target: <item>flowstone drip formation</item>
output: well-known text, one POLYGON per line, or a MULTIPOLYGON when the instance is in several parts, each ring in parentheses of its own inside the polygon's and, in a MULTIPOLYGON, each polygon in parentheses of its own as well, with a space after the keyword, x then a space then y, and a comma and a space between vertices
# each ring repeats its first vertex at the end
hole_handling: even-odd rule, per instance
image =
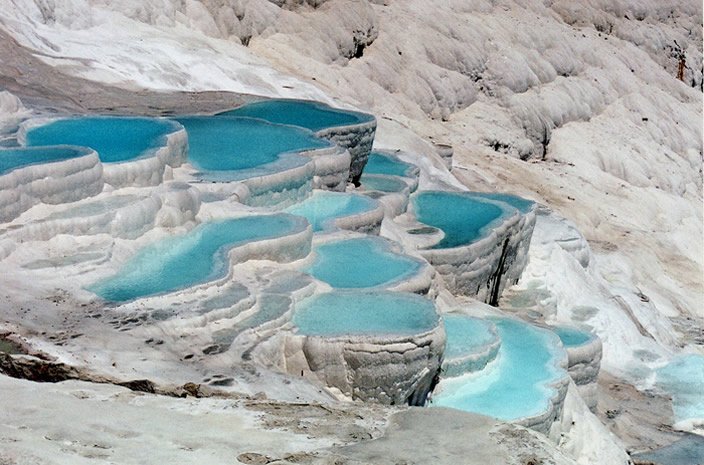
MULTIPOLYGON (((179 359, 186 366, 226 369, 244 361, 308 380, 338 398, 423 406, 432 395, 433 404, 478 412, 545 431, 560 417, 570 373, 593 408, 593 391, 601 354, 599 339, 574 329, 549 330, 504 317, 483 318, 464 305, 452 306, 437 296, 446 291, 496 305, 504 288, 516 282, 526 265, 536 210, 535 203, 509 194, 443 190, 421 176, 419 155, 388 149, 371 151, 377 122, 373 116, 306 101, 269 100, 210 116, 177 116, 172 119, 82 116, 25 121, 17 136, 19 147, 0 149, 0 258, 24 277, 66 290, 74 299, 109 311, 118 330, 152 342, 157 331, 165 348, 198 352, 179 359)), ((222 387, 235 383, 234 377, 207 377, 205 382, 222 387)), ((451 163, 452 148, 440 147, 439 167, 451 163)))

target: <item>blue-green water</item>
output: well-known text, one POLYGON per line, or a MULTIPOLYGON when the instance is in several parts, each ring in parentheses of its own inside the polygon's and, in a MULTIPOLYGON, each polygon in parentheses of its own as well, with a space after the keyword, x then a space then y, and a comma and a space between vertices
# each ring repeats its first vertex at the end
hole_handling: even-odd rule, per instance
POLYGON ((374 237, 367 237, 326 243, 318 246, 314 249, 316 256, 315 260, 307 272, 316 278, 329 284, 335 288, 363 288, 384 285, 399 281, 418 272, 422 263, 407 256, 391 252, 387 243, 382 239, 374 237))
POLYGON ((284 214, 260 215, 203 223, 185 235, 168 238, 144 248, 128 261, 118 273, 87 288, 107 301, 122 302, 146 296, 166 293, 224 277, 228 271, 228 252, 235 246, 250 242, 282 236, 304 230, 308 224, 300 218, 284 214))
POLYGON ((264 121, 247 118, 191 116, 192 117, 180 117, 176 120, 185 127, 189 138, 189 162, 199 170, 210 171, 229 171, 246 170, 273 163, 279 159, 282 154, 330 146, 329 142, 315 137, 311 132, 294 127, 270 124, 264 121))
POLYGON ((356 292, 344 291, 334 291, 309 298, 297 305, 293 320, 301 334, 319 336, 352 335, 410 335, 428 331, 437 326, 439 319, 432 301, 414 294, 379 291, 356 292))
POLYGON ((687 434, 681 439, 674 443, 651 452, 634 454, 631 456, 639 461, 637 463, 651 463, 654 465, 704 465, 704 437, 693 434, 687 434))
POLYGON ((397 158, 387 154, 372 151, 369 156, 367 163, 364 168, 363 174, 373 174, 392 175, 406 177, 410 177, 415 167, 414 165, 402 161, 397 158))
POLYGON ((511 194, 501 193, 479 192, 471 192, 472 196, 504 202, 524 213, 528 212, 532 209, 535 202, 511 194))
POLYGON ((43 147, 0 149, 0 175, 8 173, 16 169, 24 166, 55 162, 83 156, 91 152, 87 149, 79 147, 55 146, 51 147, 43 147))
POLYGON ((29 129, 26 134, 26 146, 71 145, 89 147, 97 152, 101 161, 107 163, 121 162, 137 158, 165 144, 165 136, 178 130, 180 126, 173 121, 155 118, 90 116, 62 119, 29 129))
POLYGON ((257 118, 279 124, 293 125, 306 128, 312 131, 317 131, 330 127, 350 125, 373 120, 373 115, 333 108, 318 102, 298 100, 274 99, 248 104, 236 109, 220 113, 216 116, 235 116, 257 118))
POLYGON ((564 356, 564 350, 560 347, 554 334, 519 321, 510 319, 491 319, 495 324, 501 340, 501 345, 496 361, 483 372, 441 380, 441 390, 433 396, 433 405, 449 407, 491 416, 503 420, 511 420, 543 413, 549 406, 549 400, 555 391, 547 385, 566 376, 566 372, 557 365, 564 356))
POLYGON ((463 315, 449 314, 445 314, 443 318, 445 326, 447 340, 445 354, 445 358, 450 358, 459 357, 475 351, 484 347, 494 341, 496 336, 492 331, 493 324, 488 321, 463 315))
POLYGON ((335 219, 362 213, 376 209, 378 205, 376 201, 365 196, 356 194, 316 191, 313 195, 304 201, 285 210, 294 215, 302 216, 306 218, 312 226, 314 231, 317 232, 335 227, 332 223, 335 219))
POLYGON ((390 193, 397 192, 401 192, 409 186, 402 180, 398 178, 386 175, 370 175, 364 174, 361 178, 361 186, 368 190, 377 190, 377 191, 390 193))
POLYGON ((495 204, 483 201, 467 193, 440 191, 424 191, 416 194, 413 198, 414 211, 419 222, 441 229, 446 235, 434 248, 450 248, 470 244, 487 234, 490 227, 509 210, 504 210, 495 204))
POLYGON ((669 364, 657 370, 656 385, 670 393, 673 399, 673 409, 676 422, 689 421, 696 421, 704 423, 704 356, 695 354, 676 356, 669 364))
POLYGON ((558 327, 551 328, 559 337, 565 347, 575 347, 583 345, 592 340, 595 337, 588 332, 574 328, 558 326, 558 327))

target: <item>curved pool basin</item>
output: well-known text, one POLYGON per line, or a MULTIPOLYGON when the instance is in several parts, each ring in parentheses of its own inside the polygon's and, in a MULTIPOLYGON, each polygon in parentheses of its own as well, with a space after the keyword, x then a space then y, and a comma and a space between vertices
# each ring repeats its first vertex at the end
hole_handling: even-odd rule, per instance
POLYGON ((438 325, 439 317, 431 300, 413 294, 384 291, 335 291, 328 293, 320 294, 305 300, 296 306, 293 322, 298 328, 300 334, 311 336, 350 336, 411 335, 430 331, 438 325))
POLYGON ((459 314, 444 314, 443 318, 446 330, 447 342, 445 353, 445 358, 452 358, 461 356, 469 352, 472 352, 491 343, 497 339, 494 325, 490 321, 482 319, 459 314))
POLYGON ((553 384, 567 377, 566 371, 562 368, 566 357, 554 334, 517 320, 503 318, 490 320, 495 324, 501 341, 501 345, 496 361, 484 371, 469 375, 443 379, 433 398, 433 404, 482 414, 504 420, 515 420, 543 414, 552 407, 551 400, 557 394, 553 384))
POLYGON ((672 403, 675 420, 683 429, 692 429, 694 425, 704 425, 704 356, 697 354, 682 354, 674 357, 667 365, 656 370, 656 385, 667 392, 672 396, 672 403))
POLYGON ((329 229, 335 229, 335 219, 347 217, 373 211, 378 208, 378 202, 365 196, 357 194, 316 191, 314 194, 304 201, 285 210, 291 214, 305 217, 312 226, 314 232, 318 232, 329 229))
POLYGON ((299 126, 315 132, 326 128, 351 125, 357 124, 373 120, 374 116, 358 112, 334 108, 319 102, 287 99, 274 99, 247 104, 235 109, 220 113, 216 116, 234 116, 256 118, 279 124, 299 126))
POLYGON ((325 243, 313 248, 316 255, 315 261, 306 271, 318 280, 323 281, 335 288, 366 288, 387 285, 400 281, 418 272, 422 266, 422 262, 407 256, 391 252, 388 241, 375 237, 365 237, 325 243))
POLYGON ((284 236, 305 230, 308 226, 304 219, 285 214, 260 215, 203 223, 185 235, 167 238, 142 249, 125 264, 117 274, 92 285, 88 289, 108 301, 123 302, 143 297, 171 292, 224 277, 229 269, 228 252, 233 248, 247 243, 284 236))
MULTIPOLYGON (((228 179, 234 180, 248 177, 249 171, 256 168, 269 168, 273 171, 282 168, 273 164, 282 160, 283 155, 330 146, 328 141, 315 137, 311 132, 294 127, 272 124, 265 121, 247 118, 195 116, 184 116, 176 119, 186 128, 189 139, 189 151, 188 160, 196 168, 205 172, 216 172, 213 176, 222 176, 222 172, 228 172, 228 179), (238 176, 237 171, 244 173, 238 176)), ((293 161, 287 165, 301 164, 306 161, 293 161)))
POLYGON ((48 146, 44 147, 6 148, 0 149, 0 175, 6 174, 16 169, 28 166, 63 161, 78 157, 84 156, 93 152, 89 149, 84 147, 64 146, 48 146))
POLYGON ((471 194, 462 192, 434 191, 423 191, 416 194, 412 200, 416 217, 422 223, 441 229, 445 235, 443 239, 432 248, 451 248, 469 244, 479 239, 488 233, 493 226, 504 216, 511 213, 512 209, 508 206, 504 209, 498 204, 477 198, 471 194))
POLYGON ((361 187, 367 190, 373 190, 388 193, 400 193, 409 188, 408 184, 401 179, 394 176, 384 175, 377 175, 363 174, 361 178, 361 187))
POLYGON ((367 163, 364 168, 363 174, 372 174, 389 175, 405 177, 415 177, 418 169, 415 165, 403 161, 392 155, 376 151, 372 151, 369 156, 367 163))
POLYGON ((86 116, 61 119, 51 121, 46 124, 29 128, 25 134, 25 146, 70 145, 88 147, 96 151, 102 163, 117 163, 132 160, 144 156, 166 144, 166 136, 181 129, 178 123, 166 119, 139 117, 86 116))

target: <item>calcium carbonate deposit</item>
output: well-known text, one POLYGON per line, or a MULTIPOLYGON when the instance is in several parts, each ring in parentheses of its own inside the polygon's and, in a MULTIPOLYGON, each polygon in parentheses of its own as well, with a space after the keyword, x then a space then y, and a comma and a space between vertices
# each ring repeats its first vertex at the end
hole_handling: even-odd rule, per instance
POLYGON ((704 255, 702 205, 702 9, 701 2, 584 1, 154 0, 0 0, 0 433, 0 464, 204 463, 279 464, 656 464, 704 463, 704 255))

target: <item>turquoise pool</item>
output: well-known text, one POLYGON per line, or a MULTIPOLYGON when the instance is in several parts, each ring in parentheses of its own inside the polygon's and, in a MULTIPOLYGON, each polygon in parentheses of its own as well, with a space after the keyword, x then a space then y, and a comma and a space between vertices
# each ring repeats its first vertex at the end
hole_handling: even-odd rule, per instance
POLYGON ((391 175, 405 177, 411 177, 417 168, 413 165, 400 160, 392 155, 386 154, 380 152, 372 151, 369 156, 367 163, 364 168, 363 174, 372 174, 391 175))
POLYGON ((594 337, 591 333, 574 328, 558 326, 551 328, 559 337, 565 347, 575 347, 583 345, 594 339, 594 337))
POLYGON ((375 237, 366 237, 326 243, 315 247, 314 251, 316 255, 315 261, 306 271, 315 278, 325 282, 336 288, 365 288, 391 284, 417 273, 421 266, 421 262, 407 256, 391 252, 388 244, 385 240, 375 237))
POLYGON ((520 211, 522 213, 528 213, 534 206, 535 202, 511 194, 501 193, 479 192, 471 192, 471 196, 499 201, 506 203, 520 211))
POLYGON ((344 291, 334 291, 329 293, 318 295, 305 300, 296 306, 293 322, 298 328, 300 334, 315 336, 332 336, 349 335, 358 336, 381 335, 411 335, 429 331, 437 326, 439 319, 432 301, 414 294, 379 291, 356 292, 344 291))
POLYGON ((503 209, 496 204, 481 200, 468 193, 440 191, 424 191, 416 194, 412 200, 416 217, 420 222, 441 229, 446 235, 434 248, 450 248, 470 244, 487 234, 492 225, 496 224, 499 219, 510 212, 509 208, 503 209))
POLYGON ((274 215, 261 215, 210 222, 199 225, 187 234, 165 239, 144 248, 128 261, 117 274, 87 288, 107 301, 121 302, 174 291, 224 277, 229 270, 228 251, 234 247, 245 243, 278 237, 302 231, 307 227, 306 221, 291 215, 278 214, 274 215))
POLYGON ((0 149, 0 175, 6 174, 14 170, 25 166, 56 162, 83 156, 89 154, 90 150, 83 147, 54 146, 48 147, 16 148, 4 149, 0 149))
POLYGON ((378 205, 377 201, 362 195, 347 193, 341 193, 322 191, 316 191, 313 195, 304 201, 285 210, 291 214, 305 217, 312 226, 314 231, 317 232, 327 229, 333 229, 335 219, 358 214, 374 210, 378 205))
POLYGON ((128 161, 143 156, 165 144, 167 135, 181 129, 179 124, 169 120, 156 118, 95 116, 87 116, 55 120, 44 125, 31 128, 27 131, 25 140, 26 146, 69 145, 89 147, 97 152, 101 161, 105 163, 112 163, 128 161))
POLYGON ((548 385, 564 377, 567 373, 557 365, 564 356, 564 351, 557 342, 557 337, 550 332, 516 320, 508 319, 490 319, 496 326, 501 342, 497 359, 488 369, 481 372, 442 380, 439 389, 433 397, 433 405, 453 408, 482 414, 509 421, 541 414, 549 408, 549 400, 554 394, 554 389, 548 385))
POLYGON ((318 102, 300 100, 274 99, 248 104, 232 110, 220 113, 216 116, 234 116, 256 118, 279 124, 292 125, 306 128, 314 132, 331 127, 352 125, 373 120, 373 116, 359 112, 337 109, 318 102))
MULTIPOLYGON (((242 171, 270 165, 280 160, 284 154, 331 146, 329 142, 315 137, 311 132, 290 126, 277 125, 250 118, 190 116, 176 118, 185 127, 189 138, 189 161, 195 168, 207 172, 242 171)), ((302 163, 294 161, 293 165, 302 163)))

